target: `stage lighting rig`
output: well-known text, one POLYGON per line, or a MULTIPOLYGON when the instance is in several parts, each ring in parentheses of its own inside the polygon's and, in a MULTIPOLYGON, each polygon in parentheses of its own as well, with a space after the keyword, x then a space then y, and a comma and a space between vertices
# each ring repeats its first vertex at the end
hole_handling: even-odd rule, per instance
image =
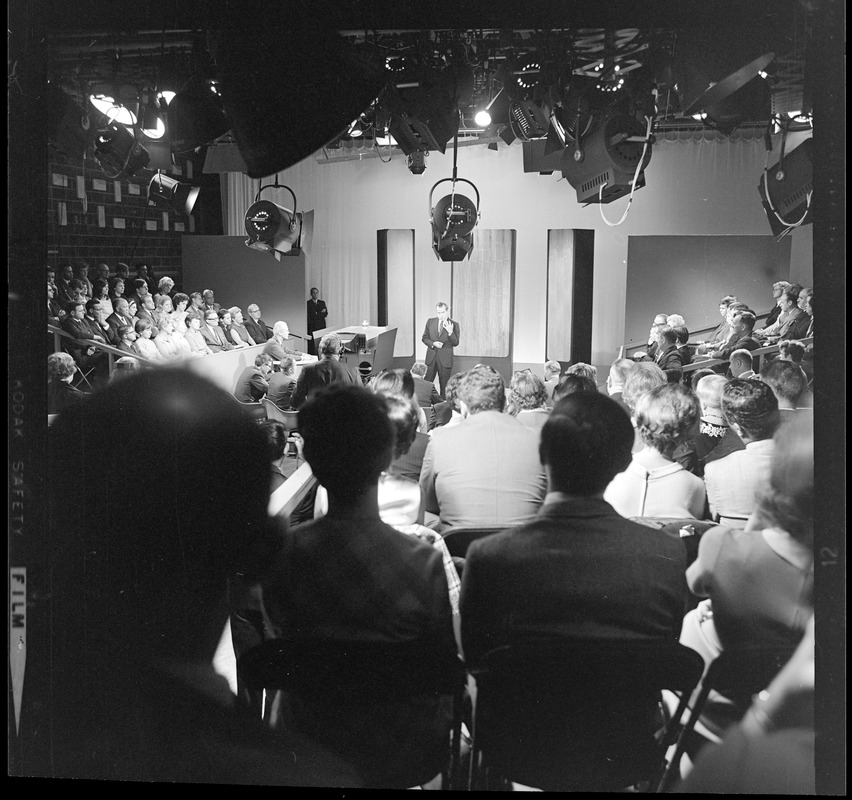
POLYGON ((245 242, 246 246, 256 250, 272 253, 278 261, 283 254, 299 254, 301 249, 302 214, 296 211, 296 197, 291 187, 276 183, 260 187, 253 203, 247 210, 245 216, 245 227, 249 237, 245 242), (260 200, 260 193, 268 188, 287 189, 293 197, 293 209, 291 210, 268 200, 260 200))
POLYGON ((458 178, 456 165, 458 141, 458 133, 454 139, 454 154, 453 177, 440 180, 434 184, 430 192, 430 220, 432 228, 432 246, 437 258, 445 262, 460 261, 471 256, 473 248, 472 232, 479 220, 479 208, 480 196, 477 188, 471 181, 458 178), (432 198, 436 187, 443 182, 451 182, 452 190, 450 194, 443 197, 433 207, 432 198), (476 204, 466 195, 456 193, 458 182, 468 183, 476 195, 476 204))

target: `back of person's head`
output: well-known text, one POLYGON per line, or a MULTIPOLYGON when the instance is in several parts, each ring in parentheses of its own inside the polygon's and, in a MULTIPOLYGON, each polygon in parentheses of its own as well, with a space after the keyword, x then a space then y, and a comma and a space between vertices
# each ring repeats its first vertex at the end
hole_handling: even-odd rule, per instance
POLYGON ((624 409, 615 401, 599 392, 580 391, 562 398, 555 405, 542 429, 539 450, 540 458, 547 470, 551 489, 582 495, 594 495, 603 492, 612 479, 629 466, 634 436, 632 424, 624 409))
POLYGON ((546 381, 557 377, 561 372, 561 366, 558 361, 549 360, 544 363, 544 377, 546 381))
POLYGON ((732 369, 737 367, 741 372, 744 371, 751 370, 753 365, 753 357, 751 351, 742 348, 733 351, 730 356, 730 362, 732 369))
POLYGON ((800 293, 804 288, 801 284, 795 283, 791 283, 787 291, 789 293, 793 296, 793 302, 795 303, 800 293))
POLYGON ((284 423, 278 420, 266 419, 260 423, 259 428, 267 440, 269 461, 276 461, 282 458, 286 452, 287 446, 288 431, 284 423))
POLYGON ((288 337, 289 335, 289 327, 286 322, 282 321, 276 321, 273 326, 273 335, 277 336, 288 337))
POLYGON ((779 357, 790 361, 796 364, 801 363, 805 353, 805 346, 800 342, 796 340, 784 340, 779 343, 779 357))
POLYGON ((395 446, 395 434, 394 427, 389 417, 385 397, 358 386, 338 384, 332 384, 313 393, 299 411, 299 432, 304 441, 303 453, 314 474, 330 495, 345 503, 352 504, 377 483, 381 474, 391 462, 395 446))
POLYGON ((147 282, 142 278, 133 279, 132 283, 134 290, 138 291, 140 289, 147 287, 147 282))
POLYGON ((505 406, 505 384, 501 375, 492 369, 480 366, 472 369, 463 374, 460 380, 456 396, 459 400, 465 404, 470 414, 474 414, 490 410, 502 412, 505 406))
POLYGON ((671 458, 676 447, 697 434, 701 413, 701 408, 697 397, 692 390, 680 384, 668 383, 650 389, 638 398, 634 411, 637 430, 642 441, 646 445, 655 449, 667 458, 671 458))
POLYGON ((388 415, 395 429, 395 447, 393 456, 395 460, 408 452, 415 439, 419 422, 418 406, 414 400, 400 395, 388 395, 384 396, 386 402, 388 415))
POLYGON ((583 375, 590 378, 591 380, 596 381, 597 377, 597 369, 593 366, 582 362, 578 362, 566 368, 566 374, 576 374, 583 375))
POLYGON ((410 398, 414 398, 415 390, 413 378, 410 371, 400 368, 395 369, 386 369, 381 372, 370 381, 370 387, 373 392, 381 394, 395 394, 410 398))
POLYGON ((230 395, 205 379, 178 368, 154 370, 140 370, 93 393, 85 402, 63 410, 49 430, 49 493, 52 555, 56 558, 52 590, 54 614, 61 614, 62 645, 70 648, 69 657, 83 665, 101 658, 110 668, 141 666, 122 662, 166 655, 173 659, 198 662, 211 659, 227 615, 225 602, 228 577, 237 571, 250 576, 267 563, 276 539, 267 514, 269 478, 266 443, 255 422, 230 395), (139 515, 139 506, 156 498, 156 513, 139 515))
POLYGON ((813 421, 809 415, 796 414, 779 426, 773 438, 775 448, 768 487, 757 495, 757 515, 766 527, 776 527, 785 531, 798 540, 807 543, 813 541, 814 495, 814 454, 813 421))
POLYGON ((694 390, 702 406, 705 411, 716 411, 721 413, 722 392, 727 380, 724 376, 713 373, 702 377, 694 388, 694 390))
POLYGON ((659 334, 658 334, 661 341, 668 345, 676 344, 677 336, 673 328, 667 325, 660 329, 659 334))
POLYGON ((73 375, 76 371, 76 365, 71 355, 63 352, 56 352, 48 355, 47 365, 48 377, 51 379, 63 379, 73 375))
POLYGON ((143 318, 136 321, 135 326, 135 331, 140 337, 142 333, 147 330, 151 330, 153 326, 152 322, 148 319, 143 318))
POLYGON ((690 387, 696 391, 697 385, 702 378, 708 376, 718 374, 709 368, 704 368, 693 371, 691 374, 690 387))
POLYGON ((609 372, 610 386, 617 387, 623 386, 626 375, 633 366, 635 362, 631 359, 625 358, 618 358, 612 364, 609 372))
POLYGON ((447 379, 445 387, 444 398, 454 410, 460 410, 458 405, 457 398, 458 387, 463 373, 455 373, 447 379))
POLYGON ((742 430, 743 434, 753 440, 771 439, 780 422, 777 398, 768 384, 760 380, 732 379, 723 387, 722 402, 723 413, 729 425, 736 425, 742 430))
POLYGON ((281 359, 279 367, 280 371, 285 374, 292 374, 295 369, 295 360, 291 357, 286 357, 281 359))
POLYGON ((544 407, 548 398, 547 390, 543 382, 539 377, 528 370, 515 372, 510 383, 507 401, 507 412, 515 416, 519 411, 544 407))
POLYGON ((274 359, 270 355, 261 353, 256 356, 254 363, 256 367, 262 367, 265 365, 273 365, 274 359))
POLYGON ((739 302, 737 297, 733 295, 727 295, 722 297, 719 304, 725 306, 729 306, 733 303, 739 302))
POLYGON ((684 325, 677 325, 672 327, 675 333, 677 345, 682 346, 688 343, 690 334, 688 328, 684 325))
POLYGON ((342 349, 342 344, 340 338, 337 334, 331 333, 323 336, 320 342, 318 350, 320 357, 325 356, 335 356, 339 355, 342 349))
POLYGON ((796 408, 802 394, 807 387, 807 379, 801 367, 793 362, 780 359, 775 359, 764 364, 760 371, 760 379, 770 386, 778 401, 780 407, 796 408))
POLYGON ((667 316, 666 325, 668 327, 672 327, 685 326, 685 320, 683 316, 679 314, 672 314, 667 316))
POLYGON ((422 361, 415 361, 412 366, 410 371, 414 376, 422 378, 426 375, 427 369, 427 365, 422 361))
MULTIPOLYGON (((117 381, 128 377, 132 375, 141 368, 140 362, 136 358, 128 356, 123 356, 115 360, 113 372, 110 375, 110 381, 117 381)), ((131 330, 128 326, 127 330, 131 330)))
POLYGON ((557 386, 553 388, 552 396, 554 401, 557 401, 563 397, 578 392, 598 392, 597 385, 593 379, 587 375, 575 373, 567 373, 559 379, 557 386))
POLYGON ((651 362, 638 362, 629 370, 625 378, 622 398, 627 406, 633 411, 640 396, 651 389, 667 382, 667 377, 664 371, 657 365, 651 362))

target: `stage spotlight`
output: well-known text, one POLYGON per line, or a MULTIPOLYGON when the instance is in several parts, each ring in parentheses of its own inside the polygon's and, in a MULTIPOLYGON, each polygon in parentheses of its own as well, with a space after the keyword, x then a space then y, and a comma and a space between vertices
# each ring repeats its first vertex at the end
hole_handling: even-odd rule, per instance
POLYGON ((426 167, 425 159, 428 155, 428 151, 416 150, 408 154, 406 163, 409 170, 412 174, 421 174, 425 171, 426 167))
POLYGON ((148 199, 155 207, 165 210, 174 210, 187 215, 191 213, 200 191, 199 187, 179 181, 158 171, 151 179, 148 189, 148 199))
POLYGON ((793 228, 813 222, 812 200, 813 186, 813 139, 808 138, 785 156, 782 149, 782 155, 778 163, 765 169, 758 186, 758 190, 774 236, 778 241, 789 233, 793 228))
POLYGON ((282 254, 298 254, 301 250, 302 214, 296 211, 296 197, 290 187, 276 183, 260 187, 253 204, 247 210, 245 216, 245 227, 249 237, 245 242, 246 246, 259 251, 270 252, 279 260, 282 254), (288 190, 293 197, 293 211, 268 200, 259 200, 262 190, 270 188, 283 188, 288 190))
POLYGON ((111 123, 107 127, 98 130, 94 138, 94 154, 95 158, 108 177, 115 178, 122 176, 131 177, 139 170, 147 166, 150 160, 150 155, 144 146, 122 125, 111 123))
POLYGON ((635 176, 637 190, 645 185, 644 173, 651 156, 651 143, 646 141, 647 132, 635 118, 624 114, 610 112, 601 123, 585 140, 581 149, 566 147, 562 154, 562 174, 576 190, 578 203, 608 203, 630 193, 635 176))
POLYGON ((83 160, 88 146, 90 133, 90 119, 83 107, 54 82, 48 82, 46 92, 47 126, 49 143, 66 157, 83 160))
POLYGON ((442 261, 460 261, 471 256, 473 248, 472 232, 479 219, 479 192, 473 183, 464 179, 445 178, 433 185, 430 195, 432 238, 432 246, 437 258, 442 261), (452 192, 442 198, 432 207, 432 196, 436 187, 440 184, 448 181, 452 183, 452 192), (476 194, 476 204, 467 196, 456 193, 456 186, 458 182, 468 183, 476 194))
POLYGON ((230 130, 231 126, 223 111, 217 105, 217 96, 212 92, 206 80, 199 76, 194 76, 172 99, 168 104, 167 114, 171 145, 173 153, 185 153, 210 143, 230 130))

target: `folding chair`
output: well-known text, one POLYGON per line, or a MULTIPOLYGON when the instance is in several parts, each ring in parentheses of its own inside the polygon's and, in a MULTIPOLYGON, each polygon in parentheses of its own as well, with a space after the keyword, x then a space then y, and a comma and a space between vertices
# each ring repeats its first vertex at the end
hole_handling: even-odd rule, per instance
POLYGON ((472 542, 484 537, 504 530, 504 527, 474 527, 466 528, 459 527, 449 529, 443 532, 442 536, 452 557, 464 558, 468 548, 472 542))
POLYGON ((698 653, 675 642, 647 640, 532 639, 495 649, 469 670, 476 681, 469 789, 498 788, 511 781, 548 791, 617 791, 639 785, 643 791, 653 791, 664 774, 666 749, 672 744, 686 699, 668 721, 662 711, 661 690, 678 686, 687 698, 699 682, 705 664, 698 653))
POLYGON ((297 432, 298 422, 298 410, 283 410, 265 396, 262 401, 266 411, 267 418, 279 421, 283 423, 287 429, 288 435, 288 441, 289 455, 296 455, 296 439, 292 436, 297 432))
MULTIPOLYGON (((237 674, 242 698, 248 698, 251 708, 269 723, 273 714, 293 700, 283 699, 282 693, 311 704, 311 697, 325 709, 332 708, 341 715, 359 714, 389 701, 424 700, 445 695, 453 697, 453 721, 446 744, 436 756, 411 766, 410 772, 389 777, 363 770, 367 786, 405 788, 424 784, 441 771, 444 789, 448 789, 459 771, 462 711, 466 674, 462 662, 456 655, 440 657, 419 642, 394 643, 377 641, 295 640, 268 640, 244 654, 237 660, 237 674)), ((334 751, 336 742, 322 740, 322 731, 309 733, 334 751)), ((424 743, 423 752, 429 752, 429 743, 424 743)), ((356 761, 354 767, 363 769, 356 761)))
POLYGON ((265 408, 261 402, 246 402, 238 400, 237 401, 258 424, 267 419, 267 413, 265 408))
POLYGON ((745 713, 754 694, 766 688, 793 654, 796 646, 757 646, 723 651, 710 665, 701 682, 700 690, 689 712, 687 721, 679 733, 676 746, 659 787, 659 791, 664 791, 672 786, 679 778, 680 761, 696 734, 695 728, 704 709, 711 691, 716 691, 728 698, 745 713))

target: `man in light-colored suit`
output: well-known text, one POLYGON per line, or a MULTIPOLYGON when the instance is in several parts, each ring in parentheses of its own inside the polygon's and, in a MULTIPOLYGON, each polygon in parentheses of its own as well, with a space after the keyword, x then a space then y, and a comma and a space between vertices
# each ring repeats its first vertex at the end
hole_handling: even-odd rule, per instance
POLYGON ((502 413, 506 401, 504 380, 497 372, 485 367, 476 367, 463 375, 459 383, 457 398, 465 419, 458 425, 434 429, 424 457, 420 481, 427 511, 440 517, 439 528, 509 526, 523 523, 535 516, 545 495, 546 483, 538 452, 539 432, 522 424, 515 417, 502 413))
POLYGON ((425 380, 433 382, 437 373, 441 394, 445 395, 446 383, 453 371, 453 357, 454 347, 458 346, 460 330, 458 323, 450 319, 448 304, 439 301, 436 305, 437 316, 427 320, 422 340, 427 347, 425 362, 427 366, 425 380))

